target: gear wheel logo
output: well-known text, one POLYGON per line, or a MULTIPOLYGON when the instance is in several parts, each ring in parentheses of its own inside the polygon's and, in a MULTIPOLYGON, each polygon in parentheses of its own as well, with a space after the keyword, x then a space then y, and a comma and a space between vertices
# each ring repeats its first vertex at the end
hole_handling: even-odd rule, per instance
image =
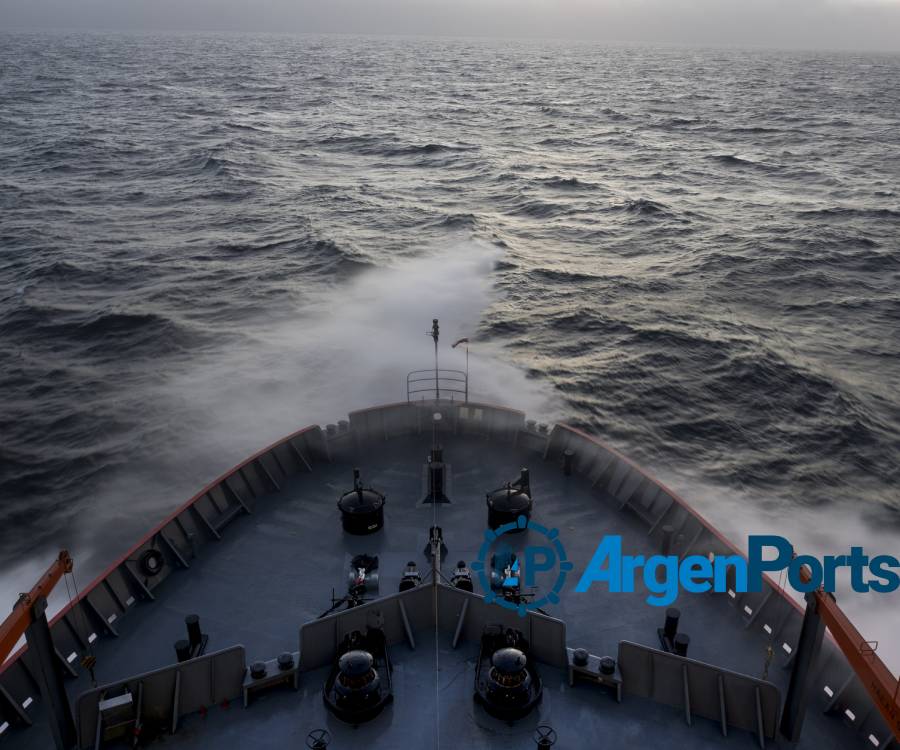
POLYGON ((573 563, 567 559, 565 549, 559 538, 559 529, 550 529, 520 514, 517 520, 500 526, 496 529, 487 529, 476 560, 470 563, 471 570, 476 573, 484 593, 485 601, 515 612, 524 618, 529 610, 536 610, 546 605, 560 603, 560 593, 565 585, 567 575, 573 568, 573 563), (543 536, 547 543, 542 545, 532 543, 525 547, 521 556, 508 552, 503 569, 498 568, 497 555, 491 555, 491 548, 503 535, 528 529, 543 536), (546 593, 528 600, 528 595, 519 593, 520 576, 524 576, 527 583, 534 580, 535 571, 548 572, 556 568, 556 577, 552 585, 546 593), (536 561, 541 555, 541 565, 534 565, 535 570, 529 570, 529 561, 536 561))

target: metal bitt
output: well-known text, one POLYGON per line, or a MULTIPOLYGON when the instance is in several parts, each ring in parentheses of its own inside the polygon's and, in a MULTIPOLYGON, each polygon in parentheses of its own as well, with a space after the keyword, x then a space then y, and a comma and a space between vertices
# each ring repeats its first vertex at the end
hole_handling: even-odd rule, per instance
POLYGON ((671 607, 666 610, 665 623, 663 628, 658 628, 657 631, 661 646, 666 651, 681 656, 686 657, 691 638, 685 633, 678 631, 681 612, 677 608, 671 607))
POLYGON ((446 493, 446 484, 447 466, 443 461, 443 452, 440 447, 436 447, 431 450, 426 466, 427 484, 427 494, 423 502, 426 503, 451 503, 446 493))
POLYGON ((798 644, 781 722, 780 731, 791 742, 799 741, 812 686, 812 666, 815 662, 820 651, 826 625, 819 614, 817 598, 813 591, 805 595, 807 603, 798 644))
POLYGON ((443 540, 441 527, 434 526, 429 529, 429 541, 425 548, 424 552, 431 564, 432 584, 436 586, 440 577, 441 561, 448 555, 448 549, 443 540))
POLYGON ((190 642, 185 639, 181 639, 174 642, 174 647, 176 654, 177 662, 180 663, 187 661, 191 659, 191 649, 190 642))
POLYGON ((432 425, 432 447, 425 468, 427 479, 427 494, 423 503, 449 503, 450 501, 446 494, 447 467, 443 460, 443 451, 438 441, 439 426, 443 415, 438 411, 433 414, 432 425))
POLYGON ((60 667, 46 617, 47 601, 45 597, 39 595, 32 604, 32 613, 33 620, 25 632, 28 648, 35 656, 37 663, 36 677, 41 695, 49 706, 50 726, 55 745, 60 750, 67 750, 76 744, 76 731, 60 667))

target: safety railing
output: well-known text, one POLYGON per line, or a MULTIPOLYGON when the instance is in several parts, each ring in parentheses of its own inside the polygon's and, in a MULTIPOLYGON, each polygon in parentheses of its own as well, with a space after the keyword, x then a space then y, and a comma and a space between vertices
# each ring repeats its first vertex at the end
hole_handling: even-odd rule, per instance
POLYGON ((407 402, 426 400, 446 400, 468 402, 468 378, 465 371, 440 369, 411 371, 407 376, 407 402))

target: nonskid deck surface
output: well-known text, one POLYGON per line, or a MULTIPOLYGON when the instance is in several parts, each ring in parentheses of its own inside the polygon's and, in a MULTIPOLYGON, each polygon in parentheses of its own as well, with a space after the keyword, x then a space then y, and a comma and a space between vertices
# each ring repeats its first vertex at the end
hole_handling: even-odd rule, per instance
MULTIPOLYGON (((143 605, 122 623, 120 637, 98 644, 97 680, 106 683, 173 663, 173 642, 183 637, 185 614, 198 613, 211 651, 243 643, 249 662, 298 649, 298 628, 330 608, 332 592, 344 593, 350 557, 361 552, 380 556, 380 595, 396 592, 406 561, 414 560, 424 572, 428 567, 424 552, 435 508, 422 504, 422 467, 431 436, 400 437, 371 446, 349 460, 316 465, 312 473, 295 476, 258 504, 255 514, 236 518, 223 538, 157 590, 157 602, 143 605), (352 485, 352 466, 359 466, 365 481, 387 495, 384 529, 368 537, 347 536, 342 530, 335 500, 352 485)), ((529 748, 535 725, 550 724, 560 736, 558 747, 580 747, 589 736, 594 744, 621 747, 758 747, 756 736, 733 729, 725 739, 716 723, 696 717, 689 728, 680 710, 628 695, 620 705, 602 688, 580 685, 570 688, 563 670, 543 668, 544 698, 538 713, 511 725, 491 719, 472 701, 477 644, 467 641, 454 650, 441 633, 436 654, 434 633, 416 633, 416 650, 402 643, 393 647, 395 701, 379 718, 354 730, 326 713, 321 692, 327 669, 302 673, 299 692, 275 691, 262 695, 246 711, 237 703, 183 719, 179 731, 164 742, 185 747, 299 747, 308 732, 322 726, 333 734, 332 748, 368 747, 529 748)), ((601 499, 582 476, 565 477, 558 465, 542 462, 540 454, 475 436, 457 437, 443 437, 445 458, 452 466, 451 504, 438 507, 438 518, 448 550, 443 572, 448 576, 457 560, 475 561, 486 527, 485 493, 516 477, 521 466, 530 468, 536 520, 558 531, 576 571, 583 570, 603 534, 621 534, 624 549, 634 554, 656 554, 645 527, 634 516, 601 499)), ((585 594, 571 594, 572 584, 548 614, 566 621, 568 646, 615 657, 619 641, 627 640, 659 648, 656 629, 662 625, 665 609, 646 604, 647 592, 639 581, 635 593, 610 594, 597 585, 585 594)), ((682 610, 681 629, 691 634, 691 658, 761 678, 766 658, 765 643, 747 629, 721 596, 681 594, 676 605, 682 610)), ((823 717, 811 706, 800 747, 827 750, 853 746, 852 735, 840 722, 823 717)), ((41 748, 51 746, 44 726, 16 733, 16 747, 41 748)), ((789 673, 774 666, 767 677, 785 691, 789 673)), ((68 685, 73 698, 89 687, 83 676, 68 685)))

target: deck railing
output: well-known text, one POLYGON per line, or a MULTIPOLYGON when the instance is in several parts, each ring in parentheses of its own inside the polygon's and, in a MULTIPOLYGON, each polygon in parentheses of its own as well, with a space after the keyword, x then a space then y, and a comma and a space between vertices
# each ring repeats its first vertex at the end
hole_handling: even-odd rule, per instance
POLYGON ((429 369, 409 372, 407 376, 407 402, 444 399, 454 401, 458 400, 468 403, 468 380, 465 371, 441 369, 429 369))

